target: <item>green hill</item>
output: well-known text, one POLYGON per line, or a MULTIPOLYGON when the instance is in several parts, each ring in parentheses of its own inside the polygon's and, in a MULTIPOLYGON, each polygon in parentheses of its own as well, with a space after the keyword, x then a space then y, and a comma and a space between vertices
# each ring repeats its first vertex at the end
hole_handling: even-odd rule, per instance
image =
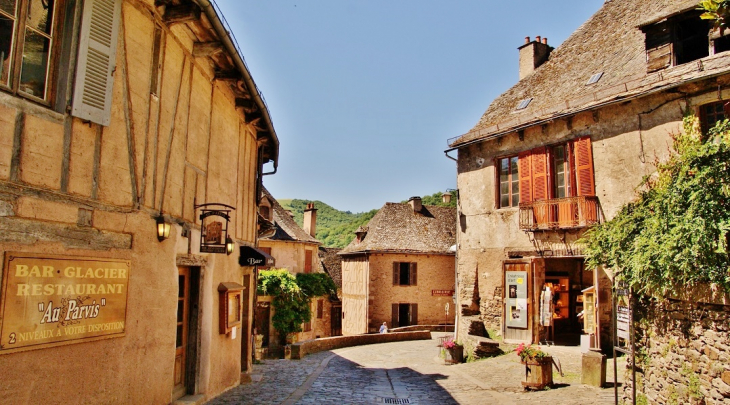
MULTIPOLYGON (((354 231, 361 225, 366 225, 379 209, 374 209, 370 211, 359 213, 353 213, 349 211, 340 211, 321 201, 316 200, 284 199, 278 200, 280 205, 293 213, 295 220, 300 227, 303 223, 303 213, 308 203, 314 203, 318 210, 317 215, 316 238, 322 242, 325 247, 332 247, 343 248, 349 244, 355 237, 354 231)), ((441 193, 438 192, 429 196, 422 197, 423 205, 446 205, 441 202, 441 193)), ((456 207, 456 199, 454 197, 449 205, 456 207)))

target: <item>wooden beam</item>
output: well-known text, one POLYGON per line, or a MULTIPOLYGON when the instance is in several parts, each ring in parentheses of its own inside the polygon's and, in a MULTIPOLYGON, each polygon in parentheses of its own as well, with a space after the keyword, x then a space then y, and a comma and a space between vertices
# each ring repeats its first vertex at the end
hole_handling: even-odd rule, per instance
POLYGON ((268 139, 271 135, 272 134, 268 131, 257 131, 257 140, 268 139))
POLYGON ((244 112, 244 117, 246 122, 249 123, 253 122, 255 120, 259 119, 263 116, 262 115, 260 111, 256 110, 257 111, 248 112, 244 112))
POLYGON ((229 81, 237 81, 242 79, 241 76, 240 72, 234 70, 232 71, 216 71, 215 74, 214 79, 216 80, 229 81))
POLYGON ((163 18, 163 21, 169 25, 177 23, 182 23, 194 21, 198 21, 201 16, 201 9, 197 4, 191 3, 187 3, 174 6, 170 5, 166 6, 163 18))
POLYGON ((88 227, 80 227, 76 225, 48 222, 44 222, 14 217, 0 217, 0 242, 11 243, 34 244, 40 241, 61 243, 67 248, 80 248, 92 250, 127 249, 131 249, 132 243, 132 235, 107 231, 102 231, 88 227))
POLYGON ((216 41, 210 42, 195 42, 193 45, 193 57, 197 58, 202 57, 208 57, 218 53, 223 52, 223 47, 221 43, 216 41))
POLYGON ((252 111, 256 109, 256 103, 251 99, 247 98, 237 97, 235 100, 235 104, 236 108, 241 108, 247 111, 252 111))

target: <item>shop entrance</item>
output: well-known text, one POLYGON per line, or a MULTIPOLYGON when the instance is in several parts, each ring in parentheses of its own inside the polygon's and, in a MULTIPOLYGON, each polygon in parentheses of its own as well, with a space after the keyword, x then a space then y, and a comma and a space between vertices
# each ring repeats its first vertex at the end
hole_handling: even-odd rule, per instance
POLYGON ((179 276, 178 281, 177 313, 176 320, 176 338, 173 383, 173 399, 177 399, 185 395, 195 393, 199 310, 199 267, 178 267, 179 276))
POLYGON ((555 259, 544 259, 544 282, 540 289, 542 298, 548 289, 550 290, 550 305, 548 309, 546 300, 542 299, 538 309, 541 313, 541 324, 545 327, 539 339, 551 341, 558 345, 580 345, 580 336, 584 333, 582 319, 584 306, 582 290, 593 286, 593 271, 584 271, 584 260, 580 258, 557 258, 555 259))

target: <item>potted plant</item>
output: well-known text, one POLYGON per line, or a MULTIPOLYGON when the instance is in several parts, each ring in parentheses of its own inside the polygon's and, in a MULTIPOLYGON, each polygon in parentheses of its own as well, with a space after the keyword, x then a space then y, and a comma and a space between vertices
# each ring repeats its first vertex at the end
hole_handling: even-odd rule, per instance
POLYGON ((543 389, 553 384, 552 373, 552 367, 553 359, 549 354, 541 350, 538 346, 528 345, 521 343, 515 351, 521 360, 521 363, 525 365, 525 381, 521 382, 525 389, 543 389))
POLYGON ((464 346, 460 344, 455 341, 450 337, 443 342, 443 348, 445 352, 445 360, 446 364, 458 364, 463 362, 463 352, 464 346))

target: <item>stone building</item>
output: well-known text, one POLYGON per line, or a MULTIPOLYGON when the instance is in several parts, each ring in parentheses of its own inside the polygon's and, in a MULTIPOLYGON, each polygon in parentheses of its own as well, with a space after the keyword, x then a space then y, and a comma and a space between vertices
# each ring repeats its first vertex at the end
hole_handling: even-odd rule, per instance
MULTIPOLYGON (((259 203, 259 213, 262 218, 273 223, 273 227, 269 234, 259 239, 259 249, 276 258, 276 269, 286 269, 293 275, 300 273, 325 273, 319 258, 319 251, 321 243, 314 237, 316 230, 316 216, 317 210, 311 202, 304 213, 303 229, 297 224, 291 214, 282 207, 264 187, 262 197, 259 203)), ((331 324, 330 319, 332 306, 329 297, 317 297, 311 300, 312 321, 302 325, 303 331, 296 334, 292 337, 293 341, 299 341, 332 336, 331 324)), ((270 348, 273 353, 278 347, 277 333, 271 321, 274 311, 271 305, 272 297, 268 296, 259 296, 257 300, 257 313, 256 317, 257 333, 261 335, 260 341, 262 349, 270 348)))
POLYGON ((610 270, 585 268, 581 246, 576 242, 590 226, 615 215, 623 204, 631 201, 643 177, 654 173, 656 160, 666 159, 671 148, 672 136, 681 130, 683 116, 687 111, 699 115, 705 128, 724 118, 730 83, 730 41, 699 18, 696 1, 674 0, 659 1, 609 0, 556 50, 549 46, 546 38, 527 39, 519 49, 519 82, 494 100, 470 132, 450 140, 449 152, 458 151, 459 226, 458 243, 458 333, 463 340, 472 323, 483 323, 492 334, 503 335, 507 341, 532 342, 548 339, 564 343, 577 343, 581 334, 592 335, 593 347, 611 347, 611 321, 610 270), (594 286, 597 291, 596 302, 584 302, 581 291, 594 286), (550 287, 552 299, 541 302, 546 287, 550 287), (577 320, 582 310, 592 324, 577 320))
POLYGON ((188 394, 207 399, 237 385, 251 365, 250 335, 255 281, 252 267, 240 267, 237 247, 255 246, 257 236, 256 191, 267 161, 277 167, 278 141, 266 106, 220 14, 209 1, 96 0, 2 1, 0 33, 0 250, 4 256, 0 297, 0 403, 57 403, 64 402, 169 404, 188 394), (225 204, 218 207, 201 225, 201 204, 225 204))
POLYGON ((342 257, 342 319, 343 335, 350 335, 377 332, 382 323, 386 322, 389 328, 414 325, 430 325, 452 323, 447 315, 447 305, 453 309, 455 266, 453 247, 455 241, 456 211, 453 207, 423 206, 420 197, 413 197, 407 203, 386 203, 370 221, 367 226, 357 230, 355 239, 338 254, 342 257))
POLYGON ((330 314, 331 336, 338 336, 342 335, 342 304, 341 300, 342 294, 342 262, 339 253, 342 249, 336 248, 319 247, 319 258, 323 269, 332 279, 337 289, 337 298, 330 297, 331 307, 330 314))

